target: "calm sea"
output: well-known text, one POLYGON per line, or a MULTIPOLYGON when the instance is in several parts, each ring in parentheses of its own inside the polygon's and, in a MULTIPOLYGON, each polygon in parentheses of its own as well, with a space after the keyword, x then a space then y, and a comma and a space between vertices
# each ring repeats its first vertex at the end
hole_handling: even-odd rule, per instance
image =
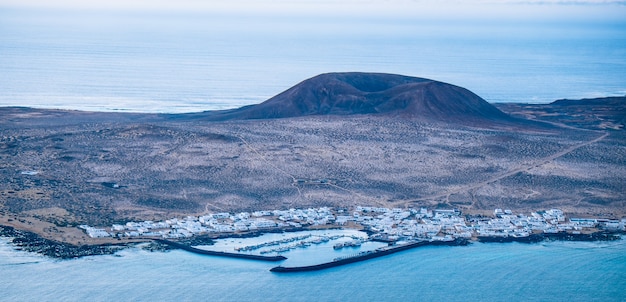
MULTIPOLYGON (((477 243, 464 247, 423 247, 367 261, 315 272, 284 274, 270 273, 269 269, 277 264, 198 255, 182 251, 160 252, 149 252, 138 249, 127 249, 113 256, 97 256, 65 261, 58 261, 14 250, 5 239, 0 239, 0 300, 7 301, 302 301, 626 301, 626 240, 611 242, 552 242, 537 244, 517 244, 477 243)), ((298 258, 333 253, 332 248, 321 246, 286 253, 287 257, 298 258)))
MULTIPOLYGON (((466 87, 491 102, 547 102, 562 98, 626 95, 626 20, 579 22, 575 18, 536 23, 532 20, 500 23, 439 21, 433 19, 332 17, 322 19, 181 13, 122 13, 0 8, 0 106, 25 106, 106 111, 185 112, 230 108, 261 102, 305 79, 324 72, 341 71, 388 72, 435 79, 466 87)), ((150 301, 172 300, 217 301, 513 301, 626 301, 626 242, 515 244, 476 244, 466 247, 427 247, 320 272, 283 275, 269 273, 272 264, 195 255, 181 251, 152 253, 137 249, 125 250, 114 256, 99 256, 61 262, 16 250, 0 238, 0 301, 150 301)), ((287 253, 294 259, 309 259, 333 253, 311 247, 308 253, 301 250, 287 253)))
POLYGON ((531 17, 509 22, 474 19, 470 21, 442 20, 403 17, 361 18, 357 16, 328 16, 324 18, 200 13, 155 13, 20 9, 0 7, 0 106, 25 106, 97 110, 122 110, 152 112, 184 112, 230 108, 262 102, 305 79, 324 72, 343 71, 387 72, 434 79, 466 87, 491 102, 548 102, 558 99, 626 95, 626 20, 580 20, 576 17, 535 20, 531 17))

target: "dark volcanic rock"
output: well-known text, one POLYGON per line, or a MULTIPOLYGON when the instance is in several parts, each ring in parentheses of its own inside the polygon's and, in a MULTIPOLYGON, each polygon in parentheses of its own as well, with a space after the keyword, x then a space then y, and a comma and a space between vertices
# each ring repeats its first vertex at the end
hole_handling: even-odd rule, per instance
POLYGON ((304 81, 263 103, 232 110, 207 113, 207 117, 212 120, 230 120, 283 118, 318 115, 384 114, 438 121, 455 122, 509 122, 514 120, 469 90, 449 84, 427 79, 399 75, 376 73, 353 73, 329 73, 320 75, 304 81))
POLYGON ((0 225, 0 236, 8 237, 12 237, 12 243, 22 250, 38 253, 47 256, 55 258, 66 259, 95 255, 101 255, 112 254, 120 250, 123 246, 103 245, 91 245, 77 246, 69 244, 46 239, 34 233, 26 231, 14 229, 13 227, 0 225))

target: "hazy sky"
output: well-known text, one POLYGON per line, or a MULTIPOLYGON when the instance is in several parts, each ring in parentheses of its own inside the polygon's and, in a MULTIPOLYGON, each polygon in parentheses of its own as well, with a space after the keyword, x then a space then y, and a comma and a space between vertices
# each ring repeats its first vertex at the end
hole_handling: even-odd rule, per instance
POLYGON ((260 0, 229 0, 225 1, 195 0, 97 0, 90 1, 62 0, 51 1, 44 0, 0 0, 0 6, 74 9, 81 10, 101 10, 155 12, 195 12, 241 14, 284 14, 307 15, 351 15, 446 18, 527 18, 581 18, 626 19, 626 1, 611 0, 456 0, 291 0, 264 1, 260 0))

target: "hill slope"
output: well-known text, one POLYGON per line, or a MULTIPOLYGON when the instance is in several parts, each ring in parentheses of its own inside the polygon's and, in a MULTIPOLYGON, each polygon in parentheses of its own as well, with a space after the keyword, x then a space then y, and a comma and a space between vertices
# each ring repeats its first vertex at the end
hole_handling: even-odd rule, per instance
POLYGON ((260 104, 231 110, 205 113, 210 120, 233 120, 283 118, 318 115, 386 114, 428 120, 483 122, 505 122, 514 120, 469 90, 449 84, 427 79, 390 74, 376 73, 330 73, 322 74, 306 80, 260 104))
MULTIPOLYGON (((563 124, 574 127, 595 130, 623 130, 626 126, 626 96, 620 97, 610 97, 589 99, 571 100, 566 99, 558 100, 548 104, 537 104, 509 103, 495 104, 496 107, 513 116, 528 119, 563 124)), ((622 132, 613 132, 611 136, 623 135, 622 132)))

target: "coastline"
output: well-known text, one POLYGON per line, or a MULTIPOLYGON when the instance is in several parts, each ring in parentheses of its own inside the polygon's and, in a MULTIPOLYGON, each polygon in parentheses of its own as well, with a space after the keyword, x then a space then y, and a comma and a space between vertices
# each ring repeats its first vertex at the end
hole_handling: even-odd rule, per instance
POLYGON ((10 226, 4 226, 0 225, 0 237, 7 237, 13 239, 9 241, 18 250, 36 253, 53 258, 60 259, 70 259, 88 256, 103 255, 110 255, 123 249, 128 247, 133 243, 128 243, 114 244, 108 243, 93 245, 82 245, 80 246, 48 239, 32 232, 20 230, 10 226))
MULTIPOLYGON (((96 244, 75 245, 45 238, 35 233, 18 229, 8 226, 0 225, 0 237, 13 238, 9 241, 18 250, 33 252, 56 259, 73 259, 87 256, 110 255, 127 248, 143 243, 149 243, 144 249, 151 251, 167 251, 174 248, 178 248, 192 252, 196 252, 191 245, 204 244, 212 244, 212 239, 229 238, 239 238, 254 237, 266 233, 276 233, 306 231, 310 229, 306 228, 291 229, 262 232, 261 231, 236 234, 221 234, 217 236, 205 236, 201 238, 189 238, 177 241, 166 241, 155 238, 137 238, 136 240, 113 243, 108 242, 96 244)), ((467 240, 467 244, 478 243, 507 243, 514 242, 531 244, 546 241, 579 241, 583 242, 620 240, 625 232, 604 230, 588 234, 572 234, 567 232, 535 234, 525 237, 480 236, 467 240)), ((221 256, 241 258, 247 258, 248 254, 228 253, 204 253, 216 256, 221 256)))
MULTIPOLYGON (((176 242, 147 237, 129 239, 127 238, 123 239, 119 238, 114 241, 109 238, 105 238, 102 242, 96 243, 92 243, 97 240, 92 237, 92 242, 88 244, 76 244, 47 238, 35 232, 20 229, 12 226, 0 224, 0 237, 11 238, 9 243, 14 246, 16 250, 20 250, 36 253, 56 259, 73 259, 87 256, 110 255, 127 248, 136 246, 140 244, 148 244, 141 249, 152 251, 168 251, 176 248, 191 251, 193 245, 212 245, 215 239, 234 238, 247 238, 254 237, 269 233, 285 233, 312 230, 316 228, 297 228, 293 227, 280 229, 271 229, 260 231, 237 233, 228 233, 208 235, 201 235, 177 240, 176 242)), ((223 254, 214 254, 219 256, 223 254)))

